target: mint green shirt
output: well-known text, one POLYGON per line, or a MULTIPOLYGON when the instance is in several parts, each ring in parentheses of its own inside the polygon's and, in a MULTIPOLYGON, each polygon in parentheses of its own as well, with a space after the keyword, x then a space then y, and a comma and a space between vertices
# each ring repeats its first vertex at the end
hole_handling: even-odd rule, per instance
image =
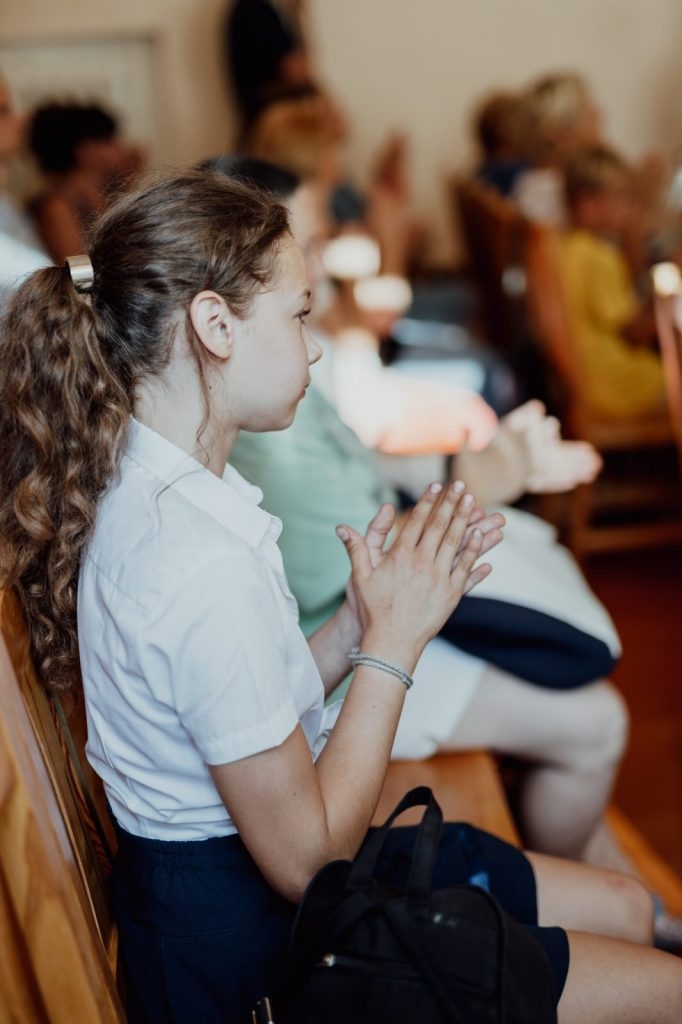
POLYGON ((268 433, 240 433, 229 462, 248 480, 264 491, 263 507, 284 522, 279 544, 289 585, 299 604, 301 629, 308 637, 342 604, 350 567, 345 548, 334 532, 337 524, 346 523, 363 533, 382 502, 395 500, 395 493, 382 483, 372 454, 342 421, 334 408, 315 386, 310 386, 305 397, 300 403, 293 424, 284 431, 268 433))

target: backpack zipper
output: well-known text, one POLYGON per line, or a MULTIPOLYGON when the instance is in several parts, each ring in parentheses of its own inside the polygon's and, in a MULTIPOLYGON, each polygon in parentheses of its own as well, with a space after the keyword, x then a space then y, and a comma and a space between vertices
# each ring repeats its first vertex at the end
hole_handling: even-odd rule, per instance
POLYGON ((377 960, 371 961, 366 959, 340 954, 326 953, 316 962, 315 967, 329 968, 338 967, 356 970, 364 973, 381 975, 391 971, 397 971, 402 976, 416 977, 418 973, 410 963, 404 961, 384 960, 377 960))

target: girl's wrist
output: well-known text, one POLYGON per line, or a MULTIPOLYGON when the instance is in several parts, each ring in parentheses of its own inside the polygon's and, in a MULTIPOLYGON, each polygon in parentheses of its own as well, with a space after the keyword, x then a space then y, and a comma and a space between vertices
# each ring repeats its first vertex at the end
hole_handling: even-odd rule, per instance
POLYGON ((362 636, 357 645, 363 653, 388 660, 397 665, 412 676, 424 646, 413 639, 391 635, 388 631, 370 627, 362 636))
POLYGON ((334 617, 336 622, 341 644, 345 650, 349 650, 354 647, 359 645, 362 635, 362 627, 346 599, 336 612, 334 617))

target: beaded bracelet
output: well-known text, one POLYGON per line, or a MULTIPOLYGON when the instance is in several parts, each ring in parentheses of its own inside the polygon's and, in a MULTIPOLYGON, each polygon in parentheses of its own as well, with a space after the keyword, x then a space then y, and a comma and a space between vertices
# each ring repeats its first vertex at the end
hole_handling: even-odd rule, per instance
POLYGON ((403 669, 396 665, 380 657, 361 652, 358 647, 354 647, 349 654, 348 657, 354 667, 359 665, 363 665, 381 670, 396 677, 405 685, 406 689, 410 689, 413 685, 414 681, 411 675, 403 669))

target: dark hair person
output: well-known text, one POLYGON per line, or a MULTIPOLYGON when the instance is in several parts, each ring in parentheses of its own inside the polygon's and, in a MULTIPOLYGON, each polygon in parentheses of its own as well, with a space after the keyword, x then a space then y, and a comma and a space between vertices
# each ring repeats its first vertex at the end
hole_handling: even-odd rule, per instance
POLYGON ((31 210, 45 246, 55 262, 60 264, 69 253, 84 251, 86 237, 94 221, 110 200, 112 194, 127 186, 141 167, 144 158, 138 148, 120 139, 118 123, 114 115, 97 103, 59 102, 45 104, 33 112, 29 129, 29 143, 43 174, 42 188, 31 204, 31 210))

